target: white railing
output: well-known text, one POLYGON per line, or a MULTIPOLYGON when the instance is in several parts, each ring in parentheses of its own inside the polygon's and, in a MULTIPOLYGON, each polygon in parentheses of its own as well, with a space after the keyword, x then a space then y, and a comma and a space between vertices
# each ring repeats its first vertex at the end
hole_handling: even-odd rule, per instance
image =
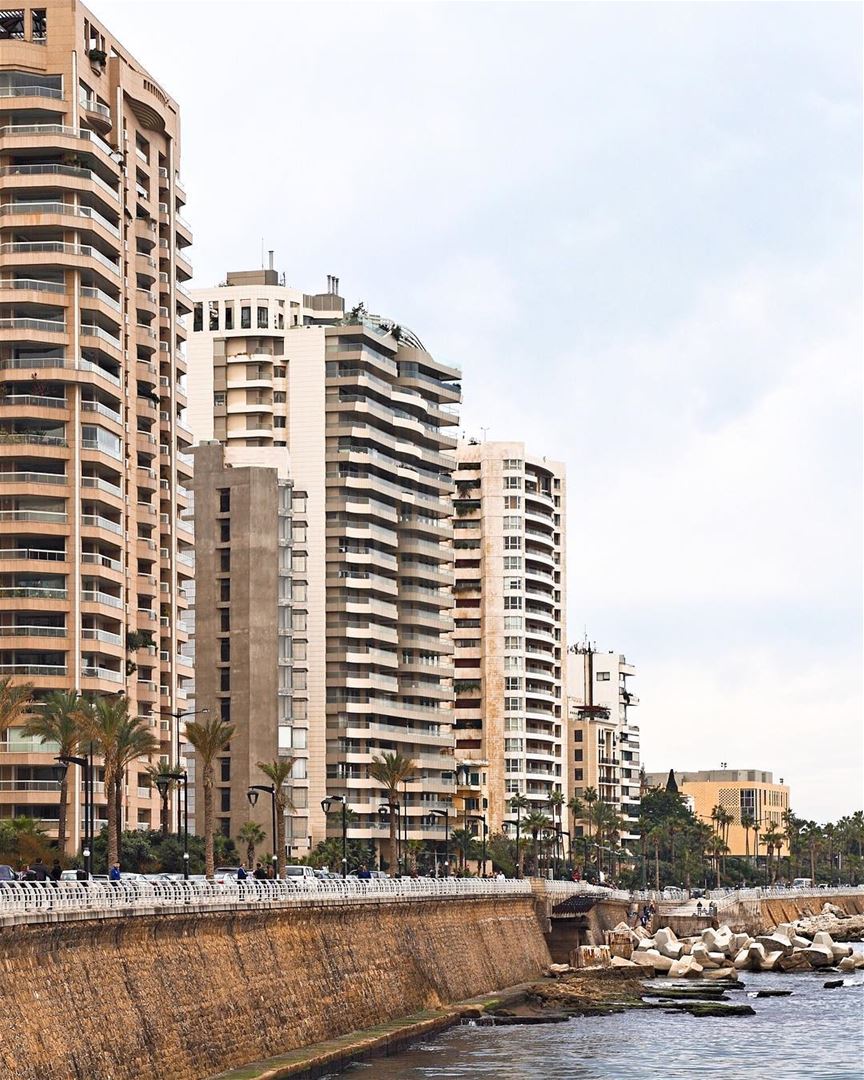
POLYGON ((812 887, 798 888, 772 886, 731 890, 711 890, 710 899, 714 901, 719 911, 733 907, 739 902, 776 899, 823 898, 854 893, 864 893, 864 886, 817 888, 812 887))
POLYGON ((0 888, 0 917, 50 911, 53 919, 64 912, 79 917, 84 911, 99 916, 120 912, 130 915, 155 912, 161 909, 202 911, 241 907, 288 908, 310 904, 332 906, 369 900, 397 902, 425 899, 449 899, 531 895, 531 883, 526 880, 430 879, 400 879, 378 878, 365 881, 350 878, 343 880, 298 879, 296 886, 292 881, 255 881, 235 882, 122 880, 118 882, 3 882, 0 888))
POLYGON ((574 882, 558 880, 535 880, 535 884, 539 884, 541 891, 545 891, 555 900, 560 900, 569 896, 580 895, 590 896, 599 899, 630 901, 633 895, 629 891, 614 889, 583 882, 574 882))

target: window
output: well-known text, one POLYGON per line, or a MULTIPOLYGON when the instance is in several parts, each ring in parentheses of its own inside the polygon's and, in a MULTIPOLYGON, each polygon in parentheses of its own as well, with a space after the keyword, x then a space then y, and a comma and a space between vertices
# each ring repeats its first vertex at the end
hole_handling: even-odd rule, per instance
POLYGON ((199 332, 203 330, 203 305, 200 303, 195 303, 193 317, 193 332, 199 332))
POLYGON ((509 691, 522 690, 522 681, 521 677, 506 676, 505 679, 505 690, 509 691))
POLYGON ((273 375, 274 379, 280 378, 283 379, 286 377, 286 367, 282 365, 275 365, 273 369, 273 375))
POLYGON ((209 308, 208 316, 209 322, 209 329, 211 332, 218 331, 219 327, 219 311, 218 302, 214 301, 210 301, 208 306, 209 308))
POLYGON ((583 761, 583 750, 580 748, 574 750, 574 760, 578 762, 583 761))
POLYGON ((220 632, 230 632, 230 609, 225 609, 220 609, 220 632))
POLYGON ((583 780, 583 768, 575 768, 574 771, 574 780, 579 781, 583 780))
POLYGON ((520 657, 516 656, 505 656, 504 661, 504 670, 520 670, 522 666, 522 661, 520 657))
POLYGON ((505 490, 519 490, 522 486, 522 481, 521 477, 513 476, 506 476, 504 479, 504 486, 505 490))
POLYGON ((583 731, 580 729, 576 729, 573 734, 574 736, 574 741, 579 742, 583 742, 583 731))
POLYGON ((522 546, 522 538, 515 536, 509 536, 504 538, 504 550, 521 550, 522 546))
POLYGON ((524 740, 520 738, 505 738, 504 742, 505 753, 509 752, 514 753, 521 753, 524 748, 524 740))
POLYGON ((524 727, 524 722, 522 718, 510 716, 511 717, 505 717, 504 724, 504 731, 522 731, 524 727))
POLYGON ((230 668, 223 668, 219 670, 220 678, 220 691, 230 691, 231 687, 230 682, 230 668))
POLYGON ((281 429, 286 428, 286 418, 283 416, 274 416, 273 420, 274 428, 281 429))
POLYGON ((219 639, 220 653, 220 662, 230 662, 230 638, 219 639))
POLYGON ((230 533, 230 521, 225 520, 219 522, 220 530, 220 542, 224 543, 230 541, 231 534, 230 533))
POLYGON ((516 636, 505 636, 504 646, 505 650, 521 650, 523 642, 523 638, 516 636))
POLYGON ((504 702, 504 707, 506 711, 520 711, 522 704, 522 699, 518 697, 505 697, 504 702))
POLYGON ((522 598, 519 596, 504 596, 504 606, 505 610, 518 610, 522 608, 522 598))
POLYGON ((596 674, 596 681, 610 681, 610 672, 602 672, 598 671, 596 674))
POLYGON ((241 306, 241 329, 247 329, 251 328, 251 307, 247 306, 241 306))
POLYGON ((257 327, 260 329, 268 329, 269 313, 268 308, 259 306, 257 309, 257 327))
POLYGON ((275 404, 286 403, 287 395, 285 391, 273 391, 273 401, 275 404))
POLYGON ((522 579, 517 577, 518 578, 510 578, 506 580, 505 588, 509 591, 517 590, 521 590, 522 586, 522 579))
POLYGON ((224 579, 220 581, 220 602, 230 602, 230 579, 224 579))
POLYGON ((522 560, 521 556, 504 556, 504 570, 521 570, 522 566, 522 560))
POLYGON ((504 630, 521 630, 523 625, 523 620, 521 616, 505 616, 504 621, 504 630))
POLYGON ((225 392, 214 392, 214 407, 224 407, 226 404, 226 396, 225 392))
POLYGON ((522 460, 518 459, 503 459, 503 468, 506 470, 522 470, 522 460))
POLYGON ((226 304, 225 309, 225 330, 231 330, 234 328, 234 311, 232 305, 226 304))
POLYGON ((224 698, 219 701, 220 716, 223 722, 230 723, 231 719, 231 702, 230 698, 224 698))
POLYGON ((517 530, 521 528, 521 518, 518 516, 504 516, 503 521, 503 529, 506 531, 513 530, 517 530))
POLYGON ((522 772, 521 759, 517 758, 505 758, 505 772, 522 772))
POLYGON ((307 612, 303 611, 294 611, 292 614, 292 630, 295 632, 305 632, 307 628, 307 612))
POLYGON ((219 758, 220 774, 220 781, 224 783, 230 782, 231 778, 231 759, 227 757, 219 758))
POLYGON ((521 496, 504 496, 504 509, 508 510, 521 509, 521 496))
POLYGON ((231 806, 231 788, 220 789, 220 810, 223 812, 230 812, 231 806))
POLYGON ((219 513, 225 513, 230 512, 230 489, 219 489, 219 513))
POLYGON ((304 670, 300 670, 294 669, 292 672, 292 688, 295 690, 303 690, 307 689, 307 672, 304 670))

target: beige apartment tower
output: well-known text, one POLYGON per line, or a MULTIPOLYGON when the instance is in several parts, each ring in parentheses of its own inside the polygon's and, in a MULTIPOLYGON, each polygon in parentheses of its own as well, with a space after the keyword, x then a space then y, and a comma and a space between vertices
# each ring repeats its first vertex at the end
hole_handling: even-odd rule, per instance
MULTIPOLYGON (((320 801, 326 795, 344 795, 354 815, 348 835, 376 841, 387 835, 388 827, 379 811, 385 792, 368 772, 373 755, 397 750, 416 762, 415 773, 399 795, 406 808, 409 840, 444 840, 443 830, 429 810, 453 806, 452 715, 452 540, 451 507, 455 405, 460 400, 459 371, 434 359, 410 330, 358 308, 346 313, 336 278, 329 278, 326 292, 311 295, 284 284, 274 269, 228 274, 225 285, 195 292, 190 413, 196 440, 218 440, 252 466, 276 452, 297 490, 305 492, 306 561, 292 578, 292 627, 305 648, 305 666, 294 673, 303 695, 287 726, 305 732, 308 816, 298 819, 314 843, 326 835, 320 801)), ((232 721, 253 724, 257 720, 232 713, 232 721)))
MULTIPOLYGON (((118 41, 75 0, 43 0, 38 4, 0 12, 0 555, 0 674, 33 683, 39 699, 54 689, 129 696, 132 712, 149 717, 167 762, 178 758, 172 713, 184 708, 178 681, 189 672, 182 660, 184 583, 191 578, 191 534, 178 520, 191 470, 190 436, 182 424, 185 376, 183 315, 192 308, 182 283, 192 275, 185 253, 192 236, 178 212, 185 199, 179 176, 178 107, 118 41)), ((58 796, 50 771, 57 748, 27 741, 16 728, 0 736, 0 815, 32 817, 57 834, 58 796)), ((127 776, 128 827, 159 827, 159 802, 142 764, 127 776)), ((73 851, 80 841, 81 799, 74 797, 65 847, 73 851)))
POLYGON ((567 795, 566 754, 566 719, 564 715, 565 582, 564 561, 565 483, 563 464, 530 454, 521 442, 469 442, 458 445, 454 505, 455 608, 454 665, 456 761, 471 768, 464 795, 470 809, 486 814, 490 833, 500 832, 503 822, 516 821, 508 800, 517 793, 528 797, 531 809, 550 814, 549 797, 555 790, 567 795))
MULTIPOLYGON (((640 728, 633 723, 632 710, 640 703, 628 680, 635 676, 636 668, 624 656, 615 652, 599 652, 588 643, 573 647, 568 658, 568 706, 570 751, 571 793, 582 800, 586 790, 593 788, 600 800, 611 806, 627 826, 620 834, 621 845, 629 848, 638 839, 640 799, 640 728)), ((577 833, 586 828, 577 825, 577 833)))
POLYGON ((249 786, 271 783, 257 766, 286 755, 294 759, 288 836, 294 856, 308 851, 307 738, 307 697, 300 685, 305 681, 306 638, 293 622, 293 575, 305 577, 305 494, 298 492, 279 466, 231 464, 244 453, 213 442, 199 445, 194 451, 195 533, 196 567, 195 698, 217 709, 224 720, 235 725, 235 734, 216 766, 216 825, 223 834, 234 838, 247 819, 256 820, 268 837, 268 850, 273 851, 270 799, 261 798, 251 807, 247 799, 249 786))

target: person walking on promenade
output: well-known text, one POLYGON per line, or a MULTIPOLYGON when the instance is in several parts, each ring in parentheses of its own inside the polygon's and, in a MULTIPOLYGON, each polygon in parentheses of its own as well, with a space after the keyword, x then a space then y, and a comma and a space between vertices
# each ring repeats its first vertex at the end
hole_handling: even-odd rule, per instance
POLYGON ((48 880, 49 873, 48 868, 40 857, 32 864, 30 869, 33 876, 32 880, 43 882, 48 880))
POLYGON ((245 881, 248 876, 247 872, 244 866, 242 864, 238 867, 237 876, 237 881, 245 881))
POLYGON ((357 878, 361 880, 371 880, 371 873, 368 869, 366 865, 361 865, 361 866, 357 873, 357 878))
POLYGON ((260 862, 256 862, 256 867, 254 871, 253 876, 256 880, 267 880, 267 874, 260 862))
POLYGON ((121 879, 120 863, 114 863, 109 872, 109 881, 114 882, 119 882, 121 879))
POLYGON ((61 880, 62 874, 62 868, 58 859, 55 859, 49 874, 51 880, 56 884, 61 880))

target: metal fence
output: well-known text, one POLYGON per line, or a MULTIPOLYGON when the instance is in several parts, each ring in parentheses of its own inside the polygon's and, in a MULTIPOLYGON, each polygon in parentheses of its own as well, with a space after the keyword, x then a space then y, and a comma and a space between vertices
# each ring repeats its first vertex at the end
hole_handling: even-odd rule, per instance
POLYGON ((154 881, 86 882, 0 882, 0 917, 36 913, 52 913, 53 917, 87 913, 96 916, 120 913, 132 914, 162 910, 217 910, 229 907, 290 907, 314 904, 336 905, 366 900, 399 901, 469 897, 477 898, 531 894, 531 883, 525 880, 441 879, 373 879, 367 881, 349 878, 345 880, 272 881, 249 879, 243 882, 154 881))
POLYGON ((716 904, 719 912, 729 908, 742 901, 755 901, 769 899, 794 899, 803 898, 828 899, 833 896, 847 896, 857 894, 864 894, 864 886, 833 887, 827 888, 788 888, 776 887, 752 888, 733 890, 711 890, 710 897, 716 904))

